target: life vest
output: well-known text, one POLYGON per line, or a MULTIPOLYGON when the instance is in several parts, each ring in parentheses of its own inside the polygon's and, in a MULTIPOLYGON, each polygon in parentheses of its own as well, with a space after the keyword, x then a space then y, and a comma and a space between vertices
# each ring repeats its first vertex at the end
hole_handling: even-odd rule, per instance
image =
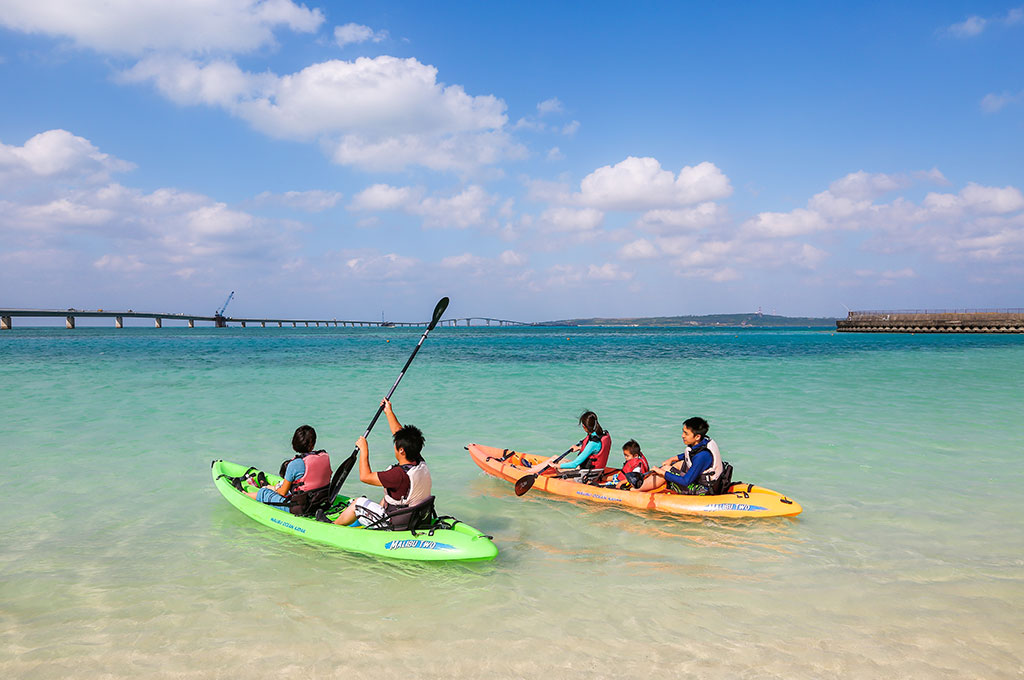
POLYGON ((282 464, 282 477, 288 463, 296 459, 302 459, 305 465, 305 473, 294 481, 289 491, 289 495, 301 490, 310 491, 329 486, 332 476, 331 466, 328 452, 321 450, 304 454, 300 454, 282 464))
POLYGON ((689 470, 692 465, 692 456, 705 450, 711 453, 713 459, 712 466, 702 473, 700 477, 700 483, 710 486, 712 482, 716 480, 721 476, 723 469, 723 462, 717 444, 711 439, 705 436, 694 447, 687 447, 684 453, 684 473, 689 470))
POLYGON ((643 453, 640 453, 639 456, 632 459, 625 464, 622 469, 623 473, 629 473, 636 472, 641 474, 645 474, 649 472, 650 466, 648 461, 643 453))
POLYGON ((431 495, 431 475, 424 461, 417 464, 404 464, 400 466, 405 470, 410 480, 410 486, 408 494, 400 499, 392 498, 386 491, 384 497, 384 506, 392 510, 402 507, 419 503, 428 499, 431 495))
POLYGON ((606 430, 603 435, 599 436, 595 433, 588 433, 587 442, 593 441, 600 443, 600 450, 596 453, 592 454, 581 464, 580 468, 595 469, 603 469, 607 464, 611 448, 611 439, 610 434, 606 430))

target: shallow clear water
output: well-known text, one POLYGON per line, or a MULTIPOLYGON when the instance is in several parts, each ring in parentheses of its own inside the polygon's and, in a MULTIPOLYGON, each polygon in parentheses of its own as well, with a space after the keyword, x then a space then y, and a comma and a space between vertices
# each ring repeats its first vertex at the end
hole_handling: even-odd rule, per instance
MULTIPOLYGON (((304 543, 250 521, 221 498, 209 478, 209 460, 223 458, 276 469, 298 424, 313 424, 337 463, 347 455, 420 336, 415 329, 16 329, 0 333, 0 452, 7 478, 0 506, 0 672, 13 677, 274 677, 298 671, 317 678, 398 671, 413 677, 556 677, 849 678, 1016 678, 1024 674, 1024 389, 1024 336, 847 335, 818 330, 438 328, 432 333, 393 399, 399 418, 423 427, 439 508, 493 535, 501 553, 493 564, 423 565, 386 562, 304 543), (797 519, 729 521, 662 517, 548 497, 537 490, 517 499, 509 486, 479 472, 462 447, 469 441, 557 454, 579 438, 576 416, 587 407, 598 412, 617 445, 636 437, 654 463, 679 450, 681 419, 704 414, 736 477, 781 491, 803 503, 797 519)), ((386 426, 369 437, 374 466, 389 462, 386 426)), ((345 492, 380 494, 350 479, 345 492)))

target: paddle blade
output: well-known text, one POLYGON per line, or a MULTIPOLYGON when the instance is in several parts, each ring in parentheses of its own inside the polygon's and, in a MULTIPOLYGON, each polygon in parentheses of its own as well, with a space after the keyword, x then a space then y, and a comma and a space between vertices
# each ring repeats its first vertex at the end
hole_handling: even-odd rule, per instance
POLYGON ((329 490, 329 501, 332 502, 337 495, 350 473, 356 462, 358 453, 358 447, 346 460, 341 463, 334 473, 329 490))
POLYGON ((437 304, 434 310, 431 322, 429 323, 428 331, 433 329, 441 318, 448 306, 449 302, 449 297, 443 297, 437 304))
POLYGON ((517 496, 521 496, 528 492, 533 485, 537 477, 536 473, 519 478, 515 485, 515 493, 517 496))

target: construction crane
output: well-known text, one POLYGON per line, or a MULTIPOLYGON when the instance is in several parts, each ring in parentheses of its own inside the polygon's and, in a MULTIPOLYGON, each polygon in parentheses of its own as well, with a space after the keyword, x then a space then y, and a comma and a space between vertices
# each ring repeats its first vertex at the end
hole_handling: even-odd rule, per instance
POLYGON ((223 314, 234 295, 234 291, 231 291, 225 302, 219 310, 214 314, 215 327, 227 327, 226 320, 223 314))

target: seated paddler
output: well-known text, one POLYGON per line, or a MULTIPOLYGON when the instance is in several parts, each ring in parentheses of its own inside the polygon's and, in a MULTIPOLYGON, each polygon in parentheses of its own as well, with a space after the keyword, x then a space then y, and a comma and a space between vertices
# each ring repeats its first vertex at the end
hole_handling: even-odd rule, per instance
MULTIPOLYGON (((302 491, 304 496, 318 490, 325 489, 330 485, 332 474, 330 459, 326 451, 315 449, 317 435, 313 427, 303 424, 293 433, 292 446, 295 456, 283 462, 281 473, 282 481, 276 486, 263 486, 254 492, 246 492, 248 496, 260 502, 278 507, 283 510, 293 512, 294 502, 302 491)), ((250 484, 258 486, 255 479, 250 478, 250 484)))
POLYGON ((359 450, 359 478, 363 483, 384 488, 384 498, 378 503, 365 497, 355 498, 333 523, 341 525, 350 525, 358 519, 362 525, 386 528, 381 521, 396 511, 428 500, 431 495, 431 476, 421 453, 425 442, 422 432, 414 425, 402 425, 394 414, 391 402, 385 398, 382 402, 392 434, 394 457, 397 462, 381 472, 373 472, 370 466, 368 444, 364 437, 358 438, 356 445, 359 450))
POLYGON ((645 480, 645 476, 650 470, 650 465, 639 444, 634 439, 630 439, 622 447, 624 462, 620 471, 614 473, 600 485, 621 489, 640 488, 645 480))
POLYGON ((669 492, 688 495, 709 495, 723 471, 724 465, 717 443, 708 437, 709 425, 705 419, 700 417, 693 417, 684 421, 681 435, 685 448, 683 452, 667 459, 658 467, 652 470, 639 489, 645 491, 655 490, 667 484, 669 492))
POLYGON ((597 415, 592 411, 588 410, 581 414, 578 421, 585 434, 584 438, 570 448, 567 453, 576 453, 575 457, 555 462, 561 456, 554 456, 540 464, 550 470, 549 466, 555 466, 556 472, 559 476, 571 476, 573 471, 590 470, 604 470, 608 460, 611 448, 611 438, 609 433, 601 427, 597 415))

